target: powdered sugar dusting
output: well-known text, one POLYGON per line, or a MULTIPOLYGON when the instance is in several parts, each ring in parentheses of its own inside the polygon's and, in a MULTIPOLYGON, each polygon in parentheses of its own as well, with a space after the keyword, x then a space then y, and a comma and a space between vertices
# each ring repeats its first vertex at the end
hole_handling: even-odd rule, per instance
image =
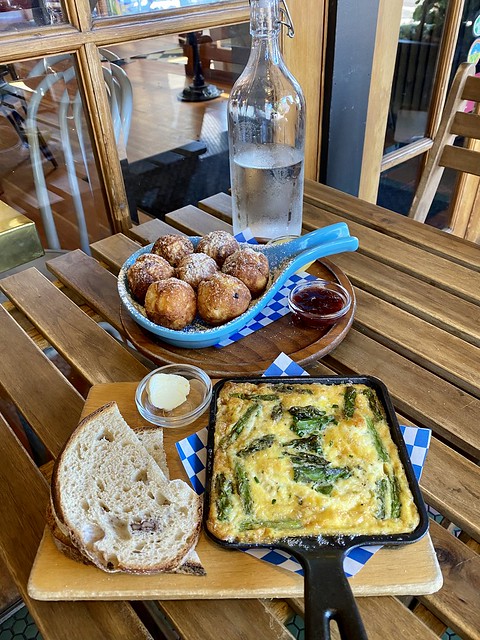
POLYGON ((229 232, 218 230, 209 233, 200 240, 197 247, 197 251, 205 253, 214 259, 220 267, 221 267, 227 257, 239 249, 239 243, 229 232))
POLYGON ((176 273, 177 277, 190 284, 193 288, 197 288, 201 281, 211 278, 218 270, 218 266, 216 262, 213 258, 202 252, 198 252, 185 257, 181 260, 177 268, 176 273))

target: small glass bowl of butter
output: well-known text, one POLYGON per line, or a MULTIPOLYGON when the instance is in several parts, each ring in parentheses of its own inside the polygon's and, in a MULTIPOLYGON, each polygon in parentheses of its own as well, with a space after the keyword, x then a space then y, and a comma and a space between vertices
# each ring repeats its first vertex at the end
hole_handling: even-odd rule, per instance
POLYGON ((183 427, 191 423, 203 414, 209 405, 212 394, 212 384, 208 375, 201 369, 193 365, 181 364, 171 364, 155 369, 142 379, 137 388, 135 398, 138 411, 150 423, 167 428, 183 427))

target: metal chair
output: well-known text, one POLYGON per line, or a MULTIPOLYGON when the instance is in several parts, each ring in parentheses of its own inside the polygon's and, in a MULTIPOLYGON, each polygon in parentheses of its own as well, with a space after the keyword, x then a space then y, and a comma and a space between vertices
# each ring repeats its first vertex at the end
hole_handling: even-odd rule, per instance
MULTIPOLYGON (((70 54, 45 58, 35 65, 29 74, 29 77, 44 75, 30 101, 28 106, 25 126, 29 144, 32 167, 37 198, 49 249, 61 249, 51 205, 41 155, 38 132, 38 112, 43 100, 57 84, 64 87, 61 95, 58 113, 59 130, 71 197, 79 230, 80 246, 84 252, 90 253, 88 232, 79 184, 79 180, 74 158, 74 149, 77 144, 81 155, 87 183, 91 186, 83 128, 81 95, 77 89, 69 92, 68 85, 75 81, 75 70, 72 64, 56 72, 55 67, 66 61, 71 61, 70 54)), ((126 149, 130 129, 133 97, 131 84, 126 73, 116 62, 119 58, 108 50, 99 49, 103 59, 112 63, 107 67, 103 67, 104 79, 111 110, 116 142, 126 149)))

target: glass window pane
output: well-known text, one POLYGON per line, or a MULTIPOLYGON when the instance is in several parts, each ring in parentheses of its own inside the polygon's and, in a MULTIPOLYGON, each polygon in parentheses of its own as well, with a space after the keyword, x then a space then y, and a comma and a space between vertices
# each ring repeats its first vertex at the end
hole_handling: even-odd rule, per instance
POLYGON ((62 8, 62 3, 58 0, 0 0, 0 32, 9 31, 21 31, 27 29, 67 22, 66 16, 62 8))
POLYGON ((229 0, 98 0, 95 5, 94 14, 97 18, 140 14, 184 7, 191 7, 197 5, 202 5, 218 3, 227 4, 229 0))
POLYGON ((385 143, 385 152, 398 148, 424 135, 427 121, 428 110, 432 92, 441 37, 444 25, 446 5, 446 0, 404 0, 394 76, 385 143))
POLYGON ((73 249, 81 247, 87 252, 89 243, 111 234, 84 114, 76 79, 72 57, 67 54, 44 59, 27 61, 3 66, 0 88, 0 198, 35 222, 44 248, 49 249, 73 249))
MULTIPOLYGON (((438 52, 439 43, 444 23, 447 0, 404 0, 402 22, 385 144, 385 152, 401 147, 424 135, 438 52)), ((377 204, 406 215, 410 209, 422 166, 421 158, 417 157, 381 174, 377 204)), ((452 79, 459 65, 467 59, 469 51, 477 37, 474 31, 475 21, 479 14, 478 0, 465 0, 450 78, 452 79)), ((447 169, 443 175, 427 219, 428 224, 442 228, 448 226, 448 210, 458 175, 455 171, 447 169)), ((455 144, 461 146, 465 143, 463 138, 457 138, 455 144)), ((477 63, 477 72, 480 73, 480 59, 477 63)))
MULTIPOLYGON (((414 196, 417 176, 420 169, 421 157, 416 157, 382 173, 381 175, 377 203, 381 206, 404 215, 408 215, 414 196)), ((455 170, 445 169, 430 210, 426 220, 427 224, 442 229, 448 227, 449 219, 449 205, 457 177, 455 170)))
MULTIPOLYGON (((131 212, 134 208, 162 219, 165 214, 188 204, 197 204, 199 200, 222 191, 228 191, 230 185, 226 109, 230 89, 243 68, 250 51, 250 39, 248 23, 231 27, 207 29, 191 34, 181 34, 121 45, 110 46, 109 50, 119 57, 117 63, 127 76, 132 89, 132 112, 125 157, 122 166, 131 212), (195 89, 195 70, 204 78, 204 88, 196 96, 195 89), (218 90, 215 98, 202 99, 202 91, 212 86, 218 90), (193 48, 198 46, 198 58, 202 67, 195 69, 193 48)), ((124 152, 119 145, 120 157, 124 152)))

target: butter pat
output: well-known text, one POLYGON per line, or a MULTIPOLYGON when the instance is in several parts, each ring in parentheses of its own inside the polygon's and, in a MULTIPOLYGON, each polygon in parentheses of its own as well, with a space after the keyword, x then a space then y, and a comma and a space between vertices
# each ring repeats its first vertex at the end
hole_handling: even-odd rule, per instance
POLYGON ((182 376, 174 374, 169 374, 157 373, 152 376, 148 382, 147 389, 147 393, 150 403, 156 407, 167 411, 171 411, 185 402, 190 391, 190 384, 188 380, 182 376))

